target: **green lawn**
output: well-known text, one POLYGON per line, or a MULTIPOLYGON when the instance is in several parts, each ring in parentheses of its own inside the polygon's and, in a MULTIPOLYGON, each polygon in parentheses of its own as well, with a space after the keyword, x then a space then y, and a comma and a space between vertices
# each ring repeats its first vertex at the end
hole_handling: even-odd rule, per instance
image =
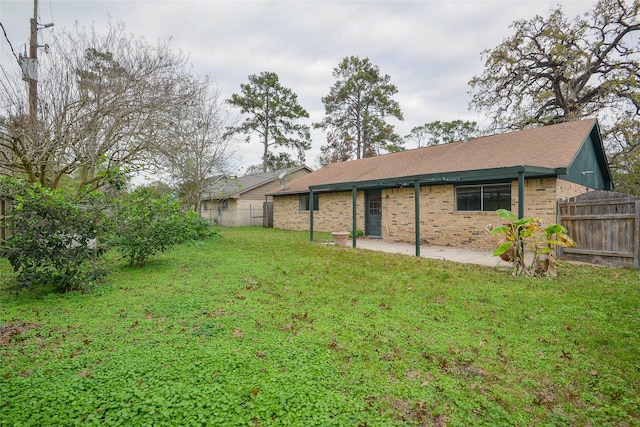
MULTIPOLYGON (((569 426, 640 425, 640 271, 560 264, 557 279, 520 278, 491 268, 345 248, 308 241, 308 233, 242 228, 220 230, 222 239, 182 246, 152 259, 144 269, 136 269, 115 258, 108 285, 93 292, 45 295, 8 291, 10 268, 4 259, 0 265, 0 426, 104 425, 319 426, 485 425, 494 426, 565 425, 569 426)), ((330 236, 317 233, 318 241, 330 236)))

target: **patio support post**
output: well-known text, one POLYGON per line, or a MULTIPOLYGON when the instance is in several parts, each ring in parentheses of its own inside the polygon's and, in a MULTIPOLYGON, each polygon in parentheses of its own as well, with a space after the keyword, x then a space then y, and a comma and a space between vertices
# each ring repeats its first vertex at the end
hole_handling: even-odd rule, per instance
POLYGON ((524 218, 525 205, 524 186, 524 170, 520 170, 522 171, 518 171, 518 218, 520 219, 524 218))
POLYGON ((352 247, 356 249, 357 231, 357 187, 353 185, 352 192, 352 247))
POLYGON ((420 186, 418 180, 414 184, 414 194, 415 216, 415 248, 416 256, 419 257, 420 255, 420 240, 421 242, 420 233, 420 186))
POLYGON ((313 191, 310 187, 309 196, 309 201, 310 223, 310 241, 312 241, 313 243, 314 237, 314 222, 313 224, 314 216, 314 207, 313 203, 314 195, 313 191))

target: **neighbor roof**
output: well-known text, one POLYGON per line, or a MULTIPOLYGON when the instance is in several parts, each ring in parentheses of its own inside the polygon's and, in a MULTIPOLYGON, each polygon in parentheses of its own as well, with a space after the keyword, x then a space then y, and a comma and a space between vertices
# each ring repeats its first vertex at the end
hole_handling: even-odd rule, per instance
POLYGON ((310 187, 343 183, 352 183, 428 175, 525 166, 529 167, 549 169, 568 168, 579 150, 596 125, 596 119, 582 120, 472 139, 468 141, 451 143, 387 154, 374 157, 331 164, 312 173, 295 180, 285 189, 275 194, 292 194, 308 192, 310 187))
POLYGON ((217 176, 213 178, 211 184, 206 188, 205 193, 207 196, 211 195, 211 198, 234 198, 239 196, 243 193, 265 184, 293 172, 303 168, 309 168, 306 166, 295 167, 262 173, 247 175, 239 177, 226 176, 217 176))

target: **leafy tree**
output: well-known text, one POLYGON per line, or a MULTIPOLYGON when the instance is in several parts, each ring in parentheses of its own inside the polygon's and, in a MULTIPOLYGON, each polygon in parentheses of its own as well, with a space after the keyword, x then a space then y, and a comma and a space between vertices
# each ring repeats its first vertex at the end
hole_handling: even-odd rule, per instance
POLYGON ((362 59, 356 56, 345 57, 333 71, 333 75, 337 80, 331 88, 328 96, 322 98, 325 108, 325 118, 314 126, 327 131, 327 145, 322 147, 323 159, 329 159, 333 162, 376 156, 382 153, 403 150, 403 141, 394 131, 394 127, 385 121, 387 117, 394 117, 402 121, 403 116, 398 103, 392 98, 397 92, 396 86, 390 83, 390 76, 380 74, 379 67, 372 64, 368 58, 362 59))
POLYGON ((270 159, 277 158, 280 154, 274 154, 273 150, 279 148, 288 148, 297 154, 299 164, 303 164, 305 157, 304 152, 311 148, 310 130, 308 125, 297 123, 300 119, 309 117, 308 112, 298 103, 297 95, 288 88, 281 85, 277 74, 272 72, 263 72, 258 75, 249 75, 249 84, 241 84, 241 93, 232 95, 227 102, 236 107, 247 117, 239 126, 230 127, 230 132, 246 134, 249 143, 251 134, 257 133, 263 146, 262 165, 262 172, 268 171, 270 159))
POLYGON ((480 135, 480 130, 476 121, 470 121, 455 120, 451 122, 442 122, 438 121, 427 123, 421 126, 414 127, 409 135, 404 136, 405 141, 416 143, 418 148, 465 140, 480 135))
POLYGON ((607 135, 608 149, 608 153, 611 159, 610 163, 613 181, 615 183, 617 191, 634 195, 640 197, 640 124, 638 118, 633 115, 626 115, 628 116, 618 118, 613 128, 610 129, 607 135))
POLYGON ((174 190, 171 185, 163 181, 159 180, 155 180, 143 186, 153 192, 159 196, 165 196, 169 195, 174 194, 174 190))
POLYGON ((183 204, 199 213, 202 193, 208 177, 214 174, 225 170, 233 153, 230 143, 230 136, 226 131, 231 122, 217 90, 212 90, 208 80, 192 82, 198 87, 194 97, 167 123, 166 140, 158 146, 157 167, 160 173, 168 177, 182 199, 183 204))
POLYGON ((629 4, 623 0, 599 0, 591 11, 569 22, 560 6, 550 12, 548 17, 537 16, 530 20, 520 20, 513 23, 514 34, 495 48, 482 52, 485 63, 484 72, 470 81, 472 99, 469 107, 491 114, 493 130, 523 128, 595 116, 599 118, 612 165, 619 170, 629 166, 628 162, 637 157, 633 154, 640 146, 637 130, 640 126, 640 48, 638 41, 640 1, 634 0, 629 4))
MULTIPOLYGON (((304 159, 302 160, 298 159, 298 160, 293 159, 289 153, 284 152, 275 154, 270 153, 268 157, 267 166, 267 171, 275 171, 294 167, 299 166, 304 163, 304 159)), ((263 172, 263 164, 259 164, 255 165, 252 165, 247 168, 246 173, 247 175, 261 173, 263 172)))
POLYGON ((76 198, 66 191, 43 188, 39 183, 31 184, 24 181, 2 180, 0 184, 0 191, 14 196, 14 207, 7 216, 6 221, 12 225, 14 232, 11 238, 0 245, 0 255, 8 260, 17 274, 18 287, 48 287, 59 292, 75 289, 85 288, 98 282, 107 272, 101 265, 100 260, 106 249, 102 239, 107 233, 109 224, 103 215, 104 199, 97 193, 76 198))
POLYGON ((474 77, 470 82, 472 93, 471 107, 490 113, 495 127, 506 129, 521 129, 531 125, 565 121, 595 114, 604 108, 615 107, 636 113, 640 105, 639 93, 640 81, 637 76, 640 72, 639 54, 640 46, 634 33, 640 29, 638 18, 640 3, 636 0, 630 8, 621 0, 600 0, 590 12, 569 22, 559 5, 548 17, 537 16, 530 20, 520 20, 511 24, 516 33, 492 50, 484 50, 485 69, 482 75, 474 77))
POLYGON ((640 150, 635 150, 626 154, 623 156, 618 156, 611 169, 613 180, 616 184, 616 191, 633 195, 640 198, 640 150))
POLYGON ((125 32, 123 25, 110 25, 104 33, 77 27, 72 31, 55 32, 51 53, 42 58, 39 72, 37 126, 34 130, 27 119, 28 100, 18 75, 7 81, 0 96, 4 108, 0 114, 0 173, 15 176, 25 176, 28 181, 49 188, 57 188, 66 177, 74 177, 79 188, 97 189, 114 175, 119 176, 144 164, 162 137, 168 117, 173 117, 195 94, 184 55, 173 53, 167 44, 152 45, 125 32))

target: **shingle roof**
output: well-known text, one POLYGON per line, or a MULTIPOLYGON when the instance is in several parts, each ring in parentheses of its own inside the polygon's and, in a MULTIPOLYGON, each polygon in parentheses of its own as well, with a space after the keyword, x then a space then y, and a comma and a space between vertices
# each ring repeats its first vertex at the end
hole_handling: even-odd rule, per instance
POLYGON ((459 172, 520 166, 529 166, 547 168, 567 168, 595 125, 596 119, 582 120, 472 139, 464 142, 457 142, 387 154, 374 157, 331 164, 292 182, 280 194, 307 192, 310 186, 377 180, 443 173, 459 172))
POLYGON ((214 177, 211 184, 206 188, 205 192, 215 198, 231 198, 236 197, 245 192, 256 187, 267 183, 277 178, 281 175, 288 173, 301 168, 302 167, 293 167, 274 171, 237 177, 221 176, 214 177))

